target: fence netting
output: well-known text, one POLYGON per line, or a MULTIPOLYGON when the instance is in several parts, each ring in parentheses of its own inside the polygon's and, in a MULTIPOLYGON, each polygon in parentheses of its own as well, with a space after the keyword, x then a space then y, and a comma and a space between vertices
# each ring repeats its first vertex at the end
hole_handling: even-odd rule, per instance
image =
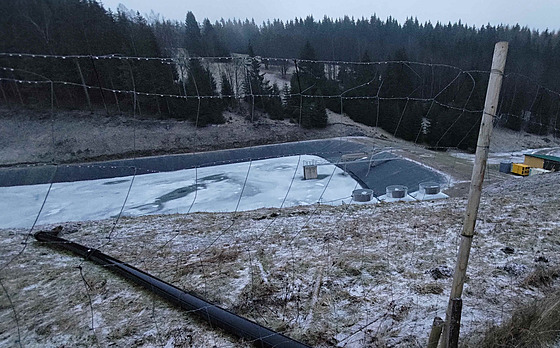
MULTIPOLYGON (((200 58, 181 54, 173 58, 106 56, 64 56, 0 53, 0 189, 1 193, 0 258, 0 346, 177 346, 218 347, 245 346, 251 343, 225 334, 203 321, 93 263, 34 241, 36 231, 58 230, 64 238, 98 250, 264 326, 313 346, 425 346, 434 316, 444 317, 465 206, 489 71, 475 71, 447 65, 406 61, 362 62, 316 61, 243 56, 200 58), (423 181, 434 181, 452 197, 445 200, 423 200, 417 193, 423 181), (406 203, 388 203, 386 186, 407 185, 406 203), (355 202, 355 190, 372 189, 370 203, 355 202), (314 179, 304 180, 305 165, 318 168, 314 179)), ((558 258, 557 227, 558 212, 545 187, 558 178, 553 174, 541 183, 529 178, 523 187, 498 171, 500 161, 522 156, 509 150, 492 158, 485 178, 489 186, 482 201, 465 292, 462 334, 466 343, 507 320, 514 309, 542 295, 554 276, 558 258), (528 188, 534 192, 521 207, 519 196, 528 188)), ((560 94, 519 73, 506 73, 494 126, 499 134, 495 153, 505 147, 504 142, 522 142, 529 138, 551 148, 558 147, 560 94)))

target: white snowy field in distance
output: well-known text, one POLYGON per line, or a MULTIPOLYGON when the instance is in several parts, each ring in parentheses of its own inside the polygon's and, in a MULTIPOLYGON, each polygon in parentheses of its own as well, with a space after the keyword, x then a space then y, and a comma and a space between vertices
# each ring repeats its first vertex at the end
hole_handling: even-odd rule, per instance
MULTIPOLYGON (((520 151, 504 152, 494 152, 489 153, 487 163, 490 164, 499 164, 503 162, 524 163, 524 154, 535 154, 555 156, 560 157, 560 148, 556 147, 549 148, 528 149, 520 151)), ((468 160, 474 162, 475 158, 475 155, 462 152, 451 152, 451 155, 455 157, 468 160)))
MULTIPOLYGON (((124 177, 53 184, 37 221, 37 225, 66 222, 104 219, 118 216, 126 198, 123 215, 128 216, 198 212, 226 212, 250 210, 265 207, 285 207, 318 203, 335 205, 351 201, 352 190, 361 187, 354 179, 332 164, 318 165, 318 179, 310 180, 303 180, 303 163, 309 161, 327 162, 318 156, 302 155, 192 169, 124 177), (130 192, 126 200, 129 187, 130 192)), ((30 228, 36 219, 49 188, 49 184, 0 187, 0 228, 30 228)))

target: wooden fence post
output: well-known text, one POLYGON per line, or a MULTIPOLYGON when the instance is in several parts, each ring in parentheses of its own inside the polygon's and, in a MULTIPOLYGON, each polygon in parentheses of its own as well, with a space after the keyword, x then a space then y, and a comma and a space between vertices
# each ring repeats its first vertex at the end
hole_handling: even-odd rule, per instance
POLYGON ((457 298, 451 300, 451 311, 449 327, 449 339, 448 348, 458 348, 459 338, 460 325, 462 308, 462 299, 457 298))
MULTIPOLYGON (((461 239, 450 296, 446 313, 446 317, 444 329, 442 337, 441 348, 448 348, 450 339, 450 325, 453 306, 457 299, 461 299, 472 242, 474 234, 474 229, 478 211, 489 149, 491 135, 493 127, 493 121, 496 114, 507 54, 508 48, 508 42, 503 41, 497 43, 495 47, 483 114, 478 138, 475 161, 472 174, 468 202, 461 235, 461 239)), ((459 333, 457 328, 457 338, 459 333)))
POLYGON ((101 96, 106 112, 107 115, 109 115, 109 113, 103 90, 98 72, 92 55, 90 55, 90 59, 98 84, 98 86, 101 96))
POLYGON ((439 342, 442 331, 444 324, 444 320, 439 317, 435 317, 432 326, 428 341, 427 348, 437 348, 438 342, 439 342))
POLYGON ((84 92, 90 111, 93 111, 91 102, 87 86, 86 87, 86 82, 83 75, 78 59, 75 59, 75 63, 77 67, 78 71, 82 84, 84 92))

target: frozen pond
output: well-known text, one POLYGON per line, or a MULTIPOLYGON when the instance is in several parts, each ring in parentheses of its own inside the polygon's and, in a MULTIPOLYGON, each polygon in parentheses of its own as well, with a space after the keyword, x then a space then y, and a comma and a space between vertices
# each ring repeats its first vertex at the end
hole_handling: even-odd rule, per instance
MULTIPOLYGON (((317 161, 325 164, 324 158, 310 155, 301 155, 183 170, 104 179, 57 183, 53 184, 36 224, 56 223, 70 221, 95 220, 116 217, 124 206, 123 215, 128 216, 198 212, 223 212, 249 210, 265 207, 282 207, 311 204, 318 202, 326 204, 338 204, 351 201, 351 192, 360 186, 357 181, 332 164, 318 165, 318 180, 303 180, 303 161, 317 161)), ((31 227, 37 217, 49 188, 49 184, 0 187, 0 228, 31 227)))

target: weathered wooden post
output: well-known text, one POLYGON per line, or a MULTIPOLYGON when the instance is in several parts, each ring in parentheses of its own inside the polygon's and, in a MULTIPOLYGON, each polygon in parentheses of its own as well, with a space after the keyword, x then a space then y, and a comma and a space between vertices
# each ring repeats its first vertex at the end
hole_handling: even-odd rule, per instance
POLYGON ((462 298, 451 299, 450 303, 451 311, 449 323, 449 331, 448 348, 458 348, 461 316, 462 306, 462 298))
POLYGON ((442 331, 444 324, 444 320, 439 317, 435 317, 432 326, 428 341, 427 348, 437 348, 438 342, 439 342, 442 331))
POLYGON ((92 55, 89 55, 90 59, 93 69, 95 75, 98 83, 98 88, 100 92, 101 97, 106 111, 106 114, 109 115, 109 113, 103 90, 98 72, 92 55))
POLYGON ((78 59, 76 59, 74 60, 77 67, 78 72, 82 83, 82 85, 90 111, 94 111, 93 110, 89 94, 88 90, 78 59))
MULTIPOLYGON (((472 241, 474 234, 474 229, 478 211, 489 149, 491 135, 493 127, 493 120, 496 114, 508 49, 508 43, 504 41, 496 43, 495 47, 490 76, 478 139, 476 152, 475 163, 473 169, 470 188, 467 208, 462 231, 461 238, 449 302, 446 313, 446 319, 441 344, 441 348, 448 348, 450 341, 450 327, 452 312, 455 320, 460 322, 461 310, 460 306, 457 312, 457 307, 453 308, 461 298, 466 274, 472 241)), ((456 333, 457 337, 459 328, 456 333)))

